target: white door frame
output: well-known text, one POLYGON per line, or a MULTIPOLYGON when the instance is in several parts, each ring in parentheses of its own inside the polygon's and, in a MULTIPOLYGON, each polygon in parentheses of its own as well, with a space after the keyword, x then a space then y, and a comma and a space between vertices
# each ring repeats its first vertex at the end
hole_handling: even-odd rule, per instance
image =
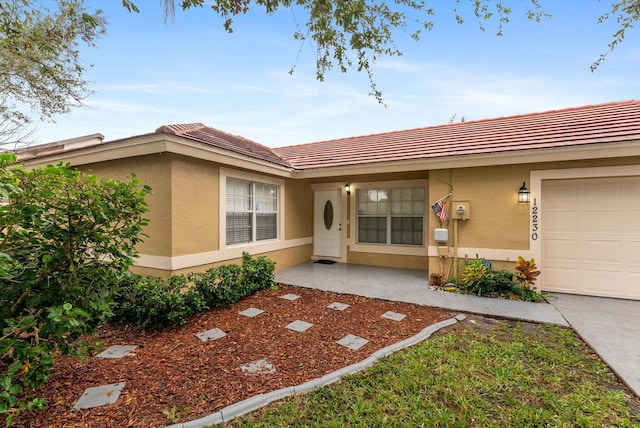
POLYGON ((347 263, 347 248, 346 244, 347 238, 347 207, 348 197, 344 190, 344 183, 324 183, 322 184, 313 184, 312 189, 314 192, 314 247, 314 253, 311 259, 320 259, 320 258, 333 260, 339 262, 347 263), (316 254, 316 228, 320 225, 324 226, 323 218, 317 218, 322 211, 322 209, 316 206, 316 192, 328 191, 335 192, 339 202, 339 207, 334 212, 334 218, 333 222, 339 233, 337 236, 340 242, 338 243, 339 255, 333 256, 328 256, 320 254, 316 254))

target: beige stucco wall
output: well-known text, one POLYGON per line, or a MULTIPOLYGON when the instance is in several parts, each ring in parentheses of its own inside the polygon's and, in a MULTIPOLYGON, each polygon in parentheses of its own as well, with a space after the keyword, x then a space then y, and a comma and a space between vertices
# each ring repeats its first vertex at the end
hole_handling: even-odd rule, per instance
MULTIPOLYGON (((449 220, 454 208, 452 201, 470 201, 470 220, 458 220, 458 247, 482 249, 512 250, 525 252, 529 250, 529 226, 530 204, 517 204, 517 192, 524 180, 530 189, 530 172, 534 170, 578 168, 631 165, 640 163, 640 158, 636 157, 625 158, 528 164, 470 168, 436 170, 430 171, 429 190, 431 204, 448 192, 451 184, 452 194, 446 205, 449 220)), ((429 245, 434 246, 438 245, 433 238, 433 229, 441 226, 432 210, 428 213, 429 245)), ((439 257, 431 256, 429 260, 429 272, 440 272, 442 264, 439 257)), ((491 260, 497 269, 513 269, 513 260, 491 260)), ((453 246, 455 238, 453 220, 443 226, 449 228, 449 246, 453 246)), ((457 273, 461 272, 464 259, 459 259, 457 273)), ((476 254, 468 254, 471 259, 476 254)), ((446 261, 445 270, 450 262, 446 261)), ((479 257, 486 256, 480 252, 479 257)))
MULTIPOLYGON (((448 200, 446 207, 448 219, 451 219, 454 208, 453 201, 469 201, 470 209, 470 220, 458 220, 458 243, 459 247, 528 249, 529 205, 517 203, 517 192, 523 181, 528 181, 529 171, 528 167, 502 166, 496 167, 470 168, 432 171, 429 193, 433 202, 450 191, 447 183, 451 184, 451 196, 448 200)), ((440 226, 438 219, 431 211, 429 217, 430 230, 440 226)), ((453 219, 443 226, 449 228, 450 245, 453 245, 453 219)), ((430 245, 436 245, 432 231, 429 235, 430 245)))
MULTIPOLYGON (((144 231, 149 235, 138 248, 140 254, 155 256, 174 257, 219 251, 220 165, 216 163, 175 154, 164 153, 90 164, 78 168, 106 177, 125 179, 133 172, 146 184, 152 188, 153 193, 146 198, 150 209, 145 215, 151 221, 144 231)), ((288 240, 312 237, 313 231, 313 195, 309 180, 284 179, 285 203, 284 212, 285 216, 284 239, 288 240)), ((253 253, 250 247, 246 249, 254 255, 265 255, 277 262, 277 270, 311 259, 312 245, 303 245, 292 248, 262 253, 253 253)), ((202 271, 219 264, 241 262, 241 259, 230 258, 216 262, 179 270, 174 272, 202 271)), ((141 266, 137 266, 131 269, 138 273, 167 276, 171 271, 141 266)))
MULTIPOLYGON (((449 202, 459 200, 469 200, 471 204, 471 218, 467 221, 459 221, 459 245, 486 248, 528 249, 529 243, 528 229, 529 225, 529 204, 517 204, 517 191, 524 181, 530 189, 530 172, 534 170, 580 168, 629 165, 640 163, 640 158, 626 158, 580 161, 541 163, 431 171, 430 192, 433 200, 443 190, 446 194, 447 185, 441 181, 450 182, 453 187, 453 194, 449 202)), ((430 220, 437 225, 435 215, 431 213, 430 220)), ((450 214, 452 207, 448 205, 450 214)))
POLYGON ((305 179, 300 180, 290 179, 285 179, 285 239, 296 239, 309 237, 313 235, 313 194, 310 181, 305 179))
POLYGON ((172 227, 171 231, 172 249, 172 256, 178 256, 219 250, 219 230, 218 226, 219 214, 219 166, 212 162, 175 155, 171 155, 171 208, 172 227))
POLYGON ((171 232, 173 226, 171 212, 171 156, 167 154, 156 154, 129 158, 80 166, 80 170, 87 171, 100 176, 124 180, 128 179, 133 172, 145 184, 151 187, 153 193, 146 197, 149 211, 144 216, 151 221, 143 230, 148 236, 143 238, 144 242, 138 245, 137 249, 141 253, 159 256, 171 256, 172 252, 171 232))
MULTIPOLYGON (((447 204, 448 217, 452 214, 452 201, 470 201, 470 220, 458 222, 458 246, 473 249, 509 250, 513 253, 529 250, 529 204, 517 204, 517 191, 524 180, 529 187, 531 170, 610 166, 640 164, 639 157, 605 160, 579 161, 433 170, 418 170, 409 172, 345 176, 322 179, 285 178, 284 239, 291 240, 313 237, 313 183, 357 183, 428 179, 428 205, 453 189, 447 204)), ((144 230, 149 236, 138 247, 140 254, 169 257, 213 252, 219 249, 219 187, 220 165, 212 162, 174 154, 162 153, 91 164, 79 167, 102 176, 125 179, 133 172, 154 191, 147 199, 150 223, 144 230)), ((441 271, 441 259, 428 255, 423 255, 382 254, 347 251, 347 261, 351 263, 441 271)), ((277 261, 277 270, 309 260, 312 256, 313 244, 304 244, 296 247, 261 253, 277 261)), ((433 239, 433 228, 441 226, 432 211, 426 209, 426 244, 432 248, 438 246, 433 239)), ((231 259, 215 263, 179 270, 182 272, 205 269, 216 264, 233 262, 241 259, 231 259)), ((512 268, 513 262, 509 260, 492 260, 497 268, 512 268)), ((168 275, 168 271, 138 267, 135 271, 168 275)), ((453 223, 449 221, 450 246, 454 245, 453 223)), ((347 231, 350 236, 354 218, 347 231)))
POLYGON ((348 263, 376 266, 399 268, 404 269, 410 269, 427 270, 428 266, 428 257, 426 256, 403 255, 391 254, 383 254, 359 252, 348 251, 347 256, 348 263))
MULTIPOLYGON (((270 252, 252 254, 253 258, 263 256, 268 258, 276 263, 275 271, 278 271, 310 260, 313 249, 312 245, 304 245, 270 252)), ((224 264, 242 264, 242 258, 231 259, 191 268, 182 269, 174 271, 173 274, 185 274, 191 272, 203 272, 210 268, 224 264)), ((140 269, 140 273, 146 273, 164 276, 168 276, 169 272, 152 269, 140 269)))

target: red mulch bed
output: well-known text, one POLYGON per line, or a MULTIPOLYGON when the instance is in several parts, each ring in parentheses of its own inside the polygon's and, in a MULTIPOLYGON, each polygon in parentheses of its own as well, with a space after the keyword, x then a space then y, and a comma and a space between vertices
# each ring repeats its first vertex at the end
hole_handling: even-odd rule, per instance
POLYGON ((54 427, 158 427, 199 418, 257 394, 303 383, 364 359, 377 350, 411 336, 431 324, 455 316, 453 312, 436 308, 288 286, 280 286, 273 290, 263 290, 229 308, 208 311, 190 320, 185 325, 157 331, 147 331, 129 326, 110 325, 99 329, 99 340, 105 341, 102 349, 112 345, 138 345, 137 349, 130 355, 121 359, 90 358, 84 362, 68 357, 59 358, 50 381, 38 392, 47 399, 49 406, 46 410, 21 413, 15 426, 54 427), (73 412, 71 408, 86 388, 120 382, 127 382, 115 405, 73 412), (240 365, 266 358, 277 368, 274 374, 244 375, 240 365), (368 339, 369 343, 356 351, 340 346, 335 342, 349 333, 368 339), (222 338, 204 343, 194 335, 216 327, 228 333, 222 338), (295 319, 313 323, 313 327, 300 334, 284 327, 295 319), (266 311, 254 318, 241 317, 238 312, 253 306, 266 311), (400 322, 380 317, 387 310, 402 313, 408 316, 400 322), (336 301, 352 305, 344 311, 331 310, 326 306, 336 301), (171 421, 162 411, 184 412, 177 420, 171 421), (299 299, 291 302, 280 297, 289 293, 300 295, 299 299))

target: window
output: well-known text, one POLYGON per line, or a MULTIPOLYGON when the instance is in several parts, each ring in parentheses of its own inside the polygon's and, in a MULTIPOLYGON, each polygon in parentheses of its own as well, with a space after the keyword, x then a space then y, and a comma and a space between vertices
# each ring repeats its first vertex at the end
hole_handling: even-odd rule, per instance
POLYGON ((230 245, 244 243, 248 243, 278 238, 278 185, 241 180, 233 178, 227 178, 226 183, 226 244, 230 245))
POLYGON ((400 188, 381 188, 357 189, 357 237, 358 243, 366 243, 412 245, 423 245, 424 206, 425 196, 424 188, 418 187, 404 187, 400 188))

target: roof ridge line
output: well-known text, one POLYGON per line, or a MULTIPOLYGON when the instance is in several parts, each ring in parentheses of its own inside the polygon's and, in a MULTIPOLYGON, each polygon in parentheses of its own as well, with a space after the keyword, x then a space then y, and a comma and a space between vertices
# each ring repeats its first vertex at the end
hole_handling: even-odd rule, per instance
POLYGON ((215 128, 201 124, 203 126, 193 131, 198 131, 204 129, 202 128, 210 129, 216 132, 232 137, 243 140, 250 143, 261 147, 270 152, 279 159, 288 165, 289 165, 288 160, 283 157, 274 150, 274 148, 270 147, 251 139, 245 137, 240 135, 232 134, 228 132, 215 128))
POLYGON ((173 124, 165 125, 161 126, 154 131, 157 133, 162 133, 166 134, 179 135, 181 136, 188 132, 196 131, 206 127, 202 122, 198 122, 196 123, 187 123, 173 124))

